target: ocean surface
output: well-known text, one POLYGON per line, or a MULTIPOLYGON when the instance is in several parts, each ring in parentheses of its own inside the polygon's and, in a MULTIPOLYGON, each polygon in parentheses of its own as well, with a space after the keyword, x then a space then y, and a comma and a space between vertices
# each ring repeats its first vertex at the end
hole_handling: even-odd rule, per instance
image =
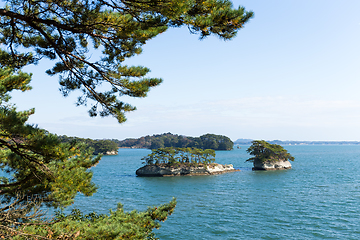
POLYGON ((186 240, 213 239, 360 239, 360 145, 299 145, 285 147, 295 158, 291 170, 265 172, 251 170, 252 163, 244 163, 250 157, 246 152, 247 146, 229 151, 216 151, 216 162, 224 164, 233 164, 240 172, 209 176, 188 176, 182 177, 146 178, 136 177, 135 170, 142 166, 141 158, 151 152, 145 149, 120 149, 118 156, 105 156, 93 170, 94 174, 93 180, 99 187, 98 191, 91 197, 77 196, 74 206, 81 209, 86 213, 94 211, 101 213, 108 213, 109 209, 116 209, 117 203, 121 202, 127 212, 136 209, 140 211, 146 210, 148 206, 158 205, 169 202, 175 196, 178 203, 173 214, 163 223, 160 229, 154 231, 159 239, 182 239, 186 240))

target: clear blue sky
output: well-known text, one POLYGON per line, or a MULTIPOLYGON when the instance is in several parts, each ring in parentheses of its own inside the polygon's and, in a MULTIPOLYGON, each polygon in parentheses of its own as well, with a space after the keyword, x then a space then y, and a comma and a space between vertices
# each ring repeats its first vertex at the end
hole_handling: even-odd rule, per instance
POLYGON ((198 136, 208 133, 225 135, 234 140, 242 138, 273 140, 360 140, 360 0, 304 0, 300 1, 260 0, 235 0, 233 6, 243 5, 246 9, 255 11, 255 16, 237 35, 235 39, 225 42, 213 36, 201 41, 197 35, 191 35, 186 28, 169 30, 145 44, 141 55, 127 61, 127 65, 142 65, 151 68, 150 76, 164 78, 164 83, 151 91, 147 98, 139 99, 128 98, 125 100, 137 107, 137 111, 128 114, 126 123, 118 124, 114 118, 89 118, 86 107, 75 107, 76 94, 72 93, 69 98, 64 98, 58 90, 58 77, 49 77, 44 73, 54 62, 44 62, 26 69, 33 72, 32 91, 25 93, 13 93, 13 100, 21 111, 35 106, 36 112, 28 121, 57 134, 101 139, 106 138, 123 139, 168 132, 190 136, 198 136))

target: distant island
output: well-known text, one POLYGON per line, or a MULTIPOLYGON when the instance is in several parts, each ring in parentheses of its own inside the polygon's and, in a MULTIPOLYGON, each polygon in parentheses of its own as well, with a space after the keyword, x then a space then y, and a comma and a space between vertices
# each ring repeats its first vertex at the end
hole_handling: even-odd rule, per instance
POLYGON ((90 147, 94 149, 94 155, 102 154, 105 155, 117 155, 118 153, 118 146, 114 140, 105 139, 99 140, 100 139, 95 140, 87 138, 88 139, 76 137, 69 137, 65 135, 61 135, 63 136, 59 136, 60 141, 63 142, 69 142, 67 143, 76 142, 80 142, 85 143, 90 149, 90 147))
MULTIPOLYGON (((271 144, 286 145, 349 145, 353 144, 356 145, 360 145, 360 141, 286 141, 276 140, 272 140, 270 141, 266 141, 271 144)), ((251 145, 254 140, 252 139, 238 139, 233 143, 236 145, 251 145)))
POLYGON ((209 175, 219 174, 231 172, 240 171, 233 168, 232 164, 224 165, 215 163, 215 150, 211 149, 206 149, 204 150, 196 148, 179 148, 168 147, 164 148, 153 149, 151 153, 141 159, 145 165, 136 171, 136 175, 140 177, 154 177, 177 176, 209 175))
MULTIPOLYGON (((61 142, 82 142, 94 149, 94 155, 102 154, 103 155, 118 155, 118 148, 136 148, 155 149, 168 147, 179 148, 197 148, 202 149, 225 150, 232 150, 235 145, 251 145, 254 140, 252 139, 239 139, 234 142, 227 136, 212 134, 206 134, 199 137, 192 137, 174 134, 170 133, 156 134, 149 136, 149 135, 138 138, 128 138, 124 140, 112 139, 94 139, 75 137, 71 137, 64 135, 58 136, 61 142)), ((344 145, 355 144, 360 145, 360 141, 291 141, 271 140, 273 141, 266 141, 271 144, 286 145, 332 145, 330 144, 344 145)))
POLYGON ((155 135, 138 138, 130 138, 120 141, 116 141, 118 146, 124 148, 140 148, 155 149, 167 147, 188 148, 186 147, 203 149, 224 150, 232 150, 234 145, 230 138, 222 135, 208 134, 203 135, 199 137, 190 137, 168 133, 161 134, 155 135))
POLYGON ((295 158, 289 153, 281 146, 277 144, 271 144, 263 140, 253 140, 251 146, 245 151, 254 157, 252 157, 246 160, 246 162, 253 162, 254 167, 251 169, 256 170, 280 170, 291 169, 291 163, 288 161, 294 161, 295 158))
POLYGON ((234 143, 227 137, 222 135, 208 134, 203 135, 199 137, 188 137, 181 135, 179 135, 168 133, 146 136, 138 138, 129 138, 124 140, 112 139, 94 139, 75 137, 69 137, 65 135, 58 136, 61 142, 82 142, 94 149, 94 155, 102 154, 103 155, 118 155, 118 148, 138 148, 155 149, 168 147, 187 148, 212 149, 215 150, 233 150, 234 143))

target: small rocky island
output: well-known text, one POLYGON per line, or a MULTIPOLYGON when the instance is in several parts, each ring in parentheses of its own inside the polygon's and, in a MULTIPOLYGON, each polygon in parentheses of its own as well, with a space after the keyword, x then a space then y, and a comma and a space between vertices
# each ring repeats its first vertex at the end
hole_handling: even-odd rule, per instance
POLYGON ((289 161, 294 161, 294 157, 291 156, 282 146, 275 144, 271 144, 263 140, 255 140, 257 141, 252 141, 252 145, 246 150, 249 154, 254 156, 245 161, 253 162, 253 166, 252 170, 281 170, 290 169, 293 167, 289 161))
POLYGON ((240 171, 233 168, 233 164, 225 165, 214 163, 215 159, 215 151, 211 149, 204 150, 195 148, 176 148, 169 147, 165 148, 160 148, 152 150, 152 153, 142 159, 146 165, 140 168, 136 171, 136 175, 142 177, 154 177, 177 176, 211 175, 240 171))
POLYGON ((230 165, 225 165, 214 163, 205 166, 203 165, 193 166, 185 164, 181 166, 157 165, 147 165, 140 168, 136 171, 136 175, 142 177, 156 177, 177 176, 183 176, 188 175, 186 176, 203 175, 212 175, 226 173, 230 172, 241 171, 233 168, 233 165, 229 164, 230 165))
POLYGON ((280 160, 276 161, 264 161, 266 162, 258 161, 254 161, 254 165, 253 170, 282 170, 291 169, 292 167, 291 163, 287 160, 280 160))

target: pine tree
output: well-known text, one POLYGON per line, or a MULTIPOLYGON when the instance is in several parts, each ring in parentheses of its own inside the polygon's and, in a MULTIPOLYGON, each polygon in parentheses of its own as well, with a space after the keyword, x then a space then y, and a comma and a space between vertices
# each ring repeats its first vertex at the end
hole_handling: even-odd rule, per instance
POLYGON ((162 82, 161 78, 146 78, 149 69, 141 66, 128 66, 123 64, 126 59, 142 52, 141 48, 146 42, 171 27, 187 26, 192 33, 198 33, 201 39, 213 34, 225 40, 233 38, 237 31, 254 15, 241 7, 235 10, 229 0, 140 0, 136 1, 130 0, 111 1, 103 0, 80 0, 66 1, 44 0, 3 0, 0 10, 0 168, 2 173, 0 177, 0 237, 7 239, 153 239, 152 229, 159 227, 159 221, 164 221, 175 209, 176 199, 162 206, 150 208, 144 212, 124 212, 121 206, 109 215, 83 214, 76 210, 68 216, 58 215, 54 221, 45 221, 39 209, 44 206, 62 207, 70 205, 78 192, 90 197, 97 189, 92 180, 92 172, 88 170, 100 161, 100 156, 94 157, 91 150, 81 143, 73 142, 62 143, 57 136, 26 122, 30 115, 34 113, 34 109, 20 112, 9 102, 11 90, 27 91, 31 89, 30 85, 31 75, 20 71, 26 66, 37 63, 44 58, 55 62, 54 66, 46 72, 50 75, 58 75, 62 93, 65 97, 74 90, 81 90, 82 94, 78 99, 77 105, 90 104, 89 116, 115 116, 119 122, 124 122, 126 112, 135 110, 135 107, 120 100, 121 96, 146 97, 149 90, 162 82), (92 53, 99 53, 99 58, 95 59, 91 58, 92 53))
POLYGON ((253 142, 252 140, 252 145, 246 150, 250 155, 254 156, 246 160, 247 161, 253 162, 257 161, 262 162, 269 162, 282 160, 283 161, 288 161, 286 160, 294 161, 294 157, 289 153, 281 146, 277 144, 271 144, 263 140, 254 140, 253 142))
POLYGON ((211 149, 204 149, 206 150, 195 148, 182 148, 166 147, 164 148, 152 149, 152 152, 146 156, 142 158, 144 164, 149 165, 156 165, 163 164, 171 166, 185 163, 190 163, 190 158, 192 163, 199 163, 204 164, 213 163, 215 160, 215 154, 216 156, 215 150, 211 149))
POLYGON ((80 89, 83 93, 78 99, 77 105, 87 104, 88 100, 93 100, 89 112, 90 116, 103 116, 114 115, 120 123, 126 120, 124 113, 135 110, 135 107, 121 101, 119 97, 126 95, 133 97, 145 97, 150 88, 160 84, 162 79, 145 77, 150 70, 141 66, 128 66, 123 64, 124 60, 142 52, 141 46, 151 39, 164 32, 170 27, 188 26, 192 33, 199 33, 201 39, 214 34, 225 40, 233 38, 238 30, 253 16, 253 12, 247 12, 242 6, 234 10, 231 2, 227 0, 142 0, 138 1, 128 0, 115 1, 103 0, 82 0, 66 1, 44 0, 5 0, 6 7, 0 9, 0 43, 4 46, 0 52, 0 65, 12 67, 18 69, 31 63, 36 63, 43 58, 57 61, 52 69, 46 72, 51 75, 60 75, 61 92, 66 96, 72 91, 80 89), (91 56, 95 52, 99 52, 100 58, 92 60, 91 56), (103 90, 107 86, 107 90, 103 90))

